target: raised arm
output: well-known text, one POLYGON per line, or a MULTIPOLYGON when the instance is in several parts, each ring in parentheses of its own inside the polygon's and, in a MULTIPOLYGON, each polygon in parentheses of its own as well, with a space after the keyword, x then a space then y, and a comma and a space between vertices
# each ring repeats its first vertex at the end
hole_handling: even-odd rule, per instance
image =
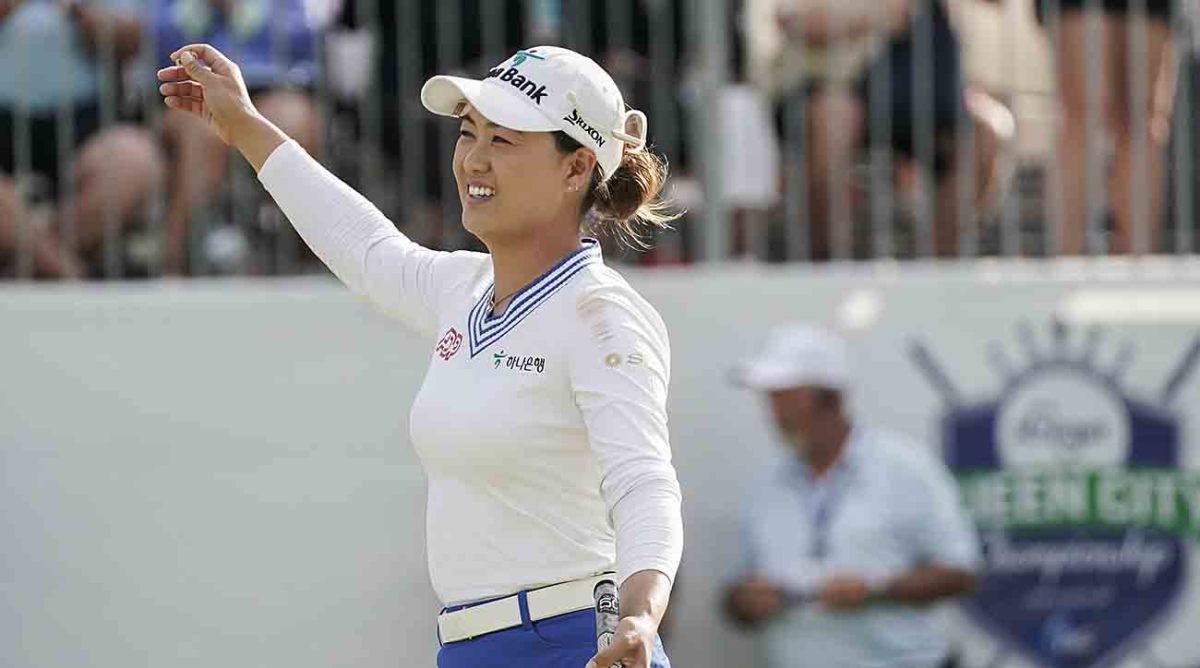
POLYGON ((350 288, 390 314, 399 317, 420 333, 431 334, 436 326, 437 299, 457 273, 450 254, 426 249, 408 239, 371 203, 325 169, 254 108, 237 65, 209 45, 190 45, 175 52, 170 58, 180 64, 158 71, 166 106, 202 117, 225 143, 237 149, 258 172, 259 178, 309 247, 350 288))

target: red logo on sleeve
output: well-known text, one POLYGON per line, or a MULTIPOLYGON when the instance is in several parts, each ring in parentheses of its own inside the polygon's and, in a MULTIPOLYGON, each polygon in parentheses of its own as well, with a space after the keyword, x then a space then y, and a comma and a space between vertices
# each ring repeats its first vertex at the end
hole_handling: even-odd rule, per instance
POLYGON ((453 328, 450 328, 438 343, 436 347, 436 352, 442 359, 447 361, 459 351, 464 337, 453 328))

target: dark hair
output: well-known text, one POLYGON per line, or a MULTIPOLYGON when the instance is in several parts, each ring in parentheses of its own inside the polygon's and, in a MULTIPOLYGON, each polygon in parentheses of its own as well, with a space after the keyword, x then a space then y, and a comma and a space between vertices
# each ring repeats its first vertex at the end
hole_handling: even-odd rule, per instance
MULTIPOLYGON (((666 229, 680 214, 672 211, 670 204, 659 197, 668 175, 667 161, 647 148, 637 151, 625 151, 617 169, 607 181, 601 183, 599 164, 593 172, 581 208, 587 233, 611 234, 630 248, 643 249, 648 248, 647 237, 655 231, 666 229)), ((583 145, 561 130, 554 134, 557 147, 564 154, 573 153, 583 145)))

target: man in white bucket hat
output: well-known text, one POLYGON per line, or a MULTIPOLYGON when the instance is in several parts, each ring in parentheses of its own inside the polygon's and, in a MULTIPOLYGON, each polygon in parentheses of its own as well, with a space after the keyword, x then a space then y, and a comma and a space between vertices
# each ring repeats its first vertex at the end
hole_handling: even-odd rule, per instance
POLYGON ((900 668, 935 668, 948 657, 947 637, 935 609, 928 605, 971 590, 979 557, 975 533, 958 499, 957 488, 945 467, 924 449, 890 433, 861 425, 851 419, 846 398, 853 384, 846 342, 829 330, 806 325, 791 325, 773 329, 763 350, 739 369, 738 382, 768 396, 774 421, 789 450, 755 482, 743 518, 743 560, 725 595, 726 612, 737 622, 761 629, 767 667, 862 668, 885 665, 900 668))
POLYGON ((429 79, 421 94, 427 108, 461 123, 453 161, 465 228, 483 242, 489 253, 438 252, 415 245, 358 194, 334 177, 253 109, 236 65, 208 45, 190 45, 171 56, 180 65, 159 71, 166 105, 205 117, 221 138, 239 150, 308 245, 351 288, 431 341, 430 366, 410 416, 411 437, 428 477, 428 560, 434 587, 445 606, 439 617, 439 668, 670 666, 657 635, 683 548, 679 488, 671 459, 666 419, 669 355, 667 332, 655 309, 603 262, 598 242, 580 236, 584 218, 598 220, 620 237, 637 239, 640 225, 659 228, 669 220, 657 196, 666 177, 665 164, 645 147, 647 117, 627 108, 613 80, 594 61, 564 48, 540 47, 521 50, 479 80, 442 76, 429 79))

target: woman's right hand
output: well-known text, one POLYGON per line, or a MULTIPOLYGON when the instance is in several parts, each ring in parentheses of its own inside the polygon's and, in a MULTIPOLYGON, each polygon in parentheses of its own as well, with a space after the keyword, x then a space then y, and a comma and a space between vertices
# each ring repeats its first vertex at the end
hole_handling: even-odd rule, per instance
POLYGON ((259 117, 248 92, 238 66, 212 46, 205 44, 192 44, 175 51, 169 58, 178 64, 158 71, 158 79, 163 82, 159 88, 167 107, 193 114, 205 120, 221 139, 228 145, 237 146, 240 138, 239 133, 259 117))
POLYGON ((213 47, 205 44, 193 44, 181 48, 170 56, 177 65, 159 70, 160 90, 168 107, 193 114, 205 120, 222 141, 240 151, 258 172, 272 152, 288 139, 284 133, 260 115, 252 102, 238 66, 213 47))

